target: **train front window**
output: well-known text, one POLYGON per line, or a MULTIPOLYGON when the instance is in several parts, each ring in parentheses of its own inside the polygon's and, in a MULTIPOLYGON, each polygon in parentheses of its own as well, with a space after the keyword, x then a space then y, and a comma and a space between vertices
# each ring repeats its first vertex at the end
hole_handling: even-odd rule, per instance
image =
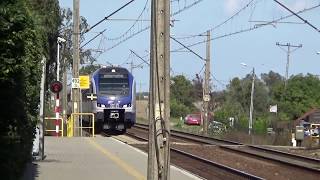
POLYGON ((126 96, 129 95, 129 84, 128 75, 126 74, 101 74, 99 80, 99 93, 103 95, 126 96))

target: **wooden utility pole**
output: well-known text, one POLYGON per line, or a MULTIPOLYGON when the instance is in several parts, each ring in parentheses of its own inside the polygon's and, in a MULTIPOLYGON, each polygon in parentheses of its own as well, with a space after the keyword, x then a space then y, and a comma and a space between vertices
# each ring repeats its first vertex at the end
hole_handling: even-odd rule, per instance
MULTIPOLYGON (((79 53, 80 55, 79 48, 79 40, 80 32, 79 27, 80 21, 79 8, 80 0, 73 0, 73 67, 72 72, 73 78, 79 78, 79 68, 80 58, 79 53)), ((79 102, 80 96, 79 89, 75 88, 73 88, 72 91, 72 101, 73 113, 78 113, 79 111, 79 102)), ((75 116, 75 126, 79 128, 79 124, 77 116, 75 116)), ((76 127, 74 133, 76 135, 78 135, 78 130, 76 127)))
POLYGON ((210 98, 209 86, 210 72, 210 31, 207 31, 207 38, 206 53, 205 70, 205 77, 203 91, 203 129, 203 134, 206 135, 207 135, 208 131, 208 119, 209 121, 208 114, 209 110, 208 110, 210 98))
POLYGON ((170 94, 170 44, 169 39, 170 31, 169 27, 170 13, 170 0, 152 0, 151 7, 151 48, 150 55, 151 59, 150 66, 150 87, 149 94, 150 92, 149 105, 149 137, 148 168, 147 180, 166 180, 170 178, 170 106, 169 102, 170 94))
POLYGON ((289 43, 285 44, 281 44, 278 42, 275 44, 281 48, 281 49, 287 53, 287 60, 286 67, 285 82, 285 89, 286 89, 288 77, 289 66, 290 60, 290 53, 291 53, 297 50, 297 49, 302 47, 302 44, 298 45, 292 45, 289 43), (287 47, 287 50, 282 48, 283 47, 287 47), (293 47, 296 49, 291 50, 291 47, 293 47))

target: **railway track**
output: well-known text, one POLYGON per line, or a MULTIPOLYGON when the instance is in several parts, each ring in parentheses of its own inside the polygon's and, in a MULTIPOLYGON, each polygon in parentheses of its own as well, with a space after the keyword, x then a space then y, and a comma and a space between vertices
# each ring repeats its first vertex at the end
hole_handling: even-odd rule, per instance
MULTIPOLYGON (((171 137, 171 139, 179 141, 188 142, 198 144, 218 145, 244 145, 242 144, 237 142, 225 140, 214 138, 198 135, 184 132, 180 131, 172 130, 170 131, 171 137)), ((148 125, 136 123, 134 127, 133 128, 141 129, 143 131, 147 131, 148 129, 148 125)))
MULTIPOLYGON (((245 156, 268 160, 271 161, 283 164, 301 169, 315 173, 320 173, 320 159, 312 158, 285 152, 264 147, 252 145, 247 145, 236 142, 223 140, 214 138, 197 135, 192 134, 179 131, 171 130, 171 140, 180 139, 180 141, 188 142, 197 144, 208 145, 215 145, 222 149, 245 156)), ((148 131, 148 126, 143 124, 138 124, 134 127, 142 131, 148 131)))
MULTIPOLYGON (((177 148, 170 147, 171 155, 171 161, 178 166, 190 171, 195 174, 200 175, 198 176, 208 179, 212 179, 214 176, 214 179, 255 179, 257 180, 264 179, 260 177, 252 174, 247 173, 243 171, 235 169, 219 163, 215 162, 209 160, 193 154, 184 151, 177 148)), ((127 132, 127 135, 140 140, 143 141, 147 142, 149 140, 145 137, 143 137, 133 133, 127 132)))

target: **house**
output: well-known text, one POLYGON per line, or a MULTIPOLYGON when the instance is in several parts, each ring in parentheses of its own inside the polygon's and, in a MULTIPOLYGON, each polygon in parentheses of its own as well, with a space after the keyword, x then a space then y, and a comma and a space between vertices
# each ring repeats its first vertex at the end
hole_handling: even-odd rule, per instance
POLYGON ((303 115, 294 121, 294 124, 295 126, 300 125, 320 124, 320 109, 316 108, 314 108, 307 112, 303 115))

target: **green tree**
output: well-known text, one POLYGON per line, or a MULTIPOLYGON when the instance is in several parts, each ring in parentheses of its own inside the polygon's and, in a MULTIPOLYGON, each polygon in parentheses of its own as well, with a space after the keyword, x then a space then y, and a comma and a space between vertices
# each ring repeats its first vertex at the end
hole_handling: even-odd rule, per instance
POLYGON ((193 85, 192 92, 192 96, 195 100, 202 101, 203 93, 203 78, 200 77, 199 74, 196 74, 196 76, 192 81, 192 87, 193 85))
POLYGON ((320 108, 320 81, 318 77, 310 74, 305 75, 299 74, 299 75, 293 76, 288 80, 287 88, 285 90, 279 88, 277 92, 275 92, 276 101, 278 102, 279 106, 279 111, 285 113, 284 117, 288 118, 284 120, 293 120, 299 117, 304 113, 313 108, 320 108))
POLYGON ((192 97, 193 91, 192 92, 193 87, 191 81, 187 80, 184 75, 179 75, 171 78, 170 95, 171 115, 173 117, 185 116, 186 114, 191 113, 196 110, 193 104, 194 100, 193 95, 192 97))
POLYGON ((80 71, 80 75, 89 75, 91 74, 98 69, 102 67, 99 65, 88 65, 86 66, 81 67, 80 71))
MULTIPOLYGON (((219 99, 223 100, 218 107, 215 108, 215 120, 227 123, 229 118, 230 117, 234 117, 238 122, 239 128, 244 129, 248 127, 249 112, 250 106, 251 93, 252 79, 252 74, 248 74, 245 78, 241 79, 237 78, 232 79, 224 92, 219 99)), ((253 114, 254 122, 258 118, 263 121, 267 119, 268 113, 268 108, 270 100, 268 94, 268 90, 264 82, 262 82, 257 76, 255 79, 254 99, 253 104, 254 102, 254 109, 253 114)))
MULTIPOLYGON (((72 66, 73 56, 73 47, 72 40, 73 32, 72 28, 73 28, 72 16, 72 12, 70 8, 65 9, 64 7, 60 12, 61 23, 60 28, 60 36, 67 40, 66 41, 66 42, 62 44, 63 49, 62 47, 61 59, 65 58, 66 60, 66 64, 67 68, 72 66)), ((80 64, 88 63, 92 65, 96 60, 92 55, 92 54, 91 50, 82 48, 80 48, 80 64)), ((81 16, 80 19, 80 47, 84 42, 85 40, 84 33, 88 28, 89 26, 85 17, 81 16)))
POLYGON ((185 78, 186 77, 182 75, 178 75, 172 78, 171 77, 172 84, 170 88, 171 92, 171 97, 176 99, 177 101, 186 105, 191 104, 192 104, 194 100, 192 97, 192 87, 193 89, 191 82, 185 78))
POLYGON ((57 0, 50 0, 42 1, 31 0, 27 1, 21 0, 2 0, 0 4, 0 96, 1 115, 0 126, 0 167, 2 172, 1 176, 7 179, 18 179, 23 169, 26 162, 30 160, 32 144, 38 112, 39 88, 41 73, 41 67, 40 60, 45 56, 50 61, 50 57, 53 57, 54 48, 53 47, 54 41, 49 40, 57 33, 57 29, 59 22, 59 15, 54 13, 59 11, 57 0), (46 3, 46 7, 42 6, 46 3), (46 14, 50 15, 43 17, 46 14), (51 11, 45 12, 47 10, 51 11))
POLYGON ((55 68, 57 49, 57 38, 59 34, 58 29, 61 23, 61 20, 59 14, 60 9, 58 0, 28 0, 27 3, 28 8, 37 29, 37 34, 41 36, 41 40, 40 41, 42 45, 43 54, 46 58, 46 74, 47 84, 53 80, 55 75, 55 68))
POLYGON ((261 74, 261 78, 266 85, 267 87, 268 92, 270 99, 270 103, 272 104, 276 104, 277 100, 277 99, 281 99, 283 95, 284 82, 284 77, 283 77, 278 73, 271 71, 269 73, 265 73, 261 74))

